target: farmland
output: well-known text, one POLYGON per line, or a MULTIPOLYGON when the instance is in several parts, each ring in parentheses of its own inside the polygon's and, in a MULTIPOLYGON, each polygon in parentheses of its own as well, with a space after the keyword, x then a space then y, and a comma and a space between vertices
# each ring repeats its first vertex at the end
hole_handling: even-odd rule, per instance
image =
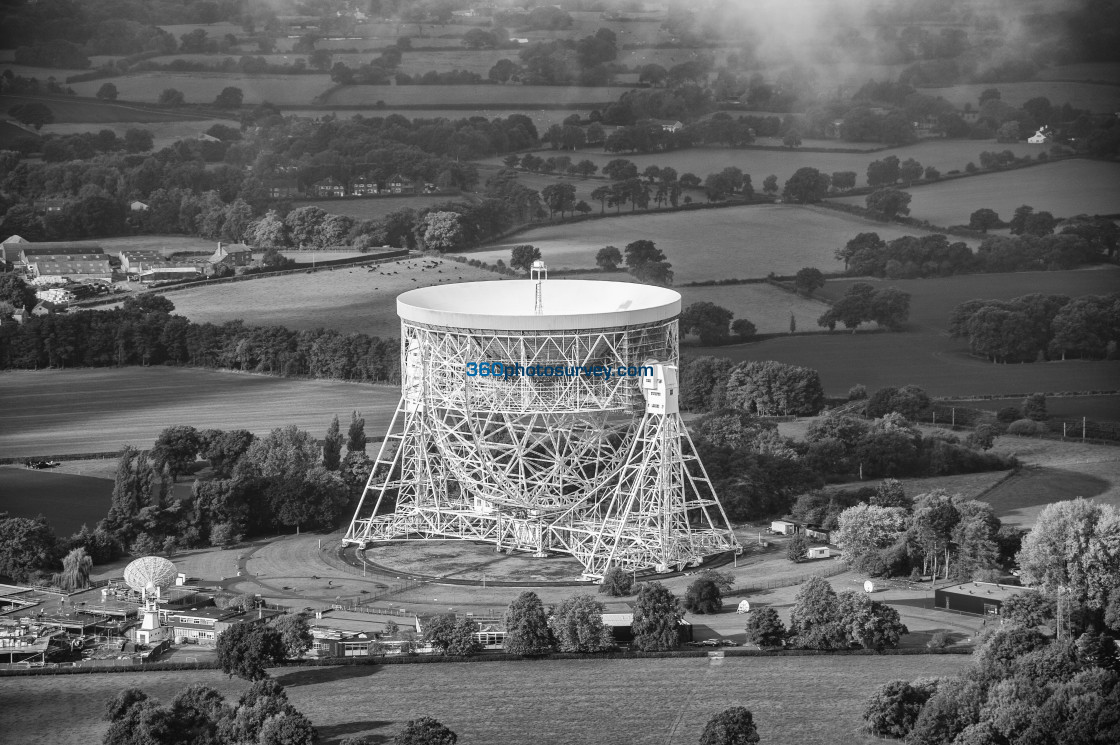
MULTIPOLYGON (((1009 220, 1017 207, 1026 204, 1040 211, 1045 210, 1060 218, 1083 214, 1111 214, 1120 212, 1120 164, 1078 159, 1057 162, 1025 169, 984 175, 921 186, 911 190, 910 216, 943 226, 967 224, 971 213, 982 206, 993 209, 1005 220, 1009 220)), ((834 201, 864 206, 865 196, 840 198, 834 201)))
POLYGON ((153 134, 153 151, 158 151, 180 140, 196 138, 215 124, 230 125, 230 120, 208 119, 193 119, 184 121, 164 122, 109 122, 95 128, 90 123, 68 122, 45 125, 41 130, 42 134, 66 135, 104 129, 112 130, 118 137, 123 137, 127 130, 135 128, 145 129, 153 134))
POLYGON ((34 518, 42 513, 59 536, 68 536, 80 530, 84 523, 91 528, 108 513, 114 481, 108 479, 27 469, 21 466, 0 466, 0 493, 4 493, 3 510, 13 517, 34 518))
MULTIPOLYGON (((695 148, 648 154, 615 154, 593 149, 565 152, 576 162, 587 157, 601 167, 611 160, 622 157, 636 164, 640 172, 650 165, 675 168, 679 174, 692 172, 702 178, 729 166, 735 166, 751 176, 754 188, 760 191, 764 177, 774 173, 782 185, 800 167, 813 167, 830 174, 836 171, 854 171, 857 175, 857 185, 865 185, 867 167, 873 161, 893 154, 901 159, 914 158, 925 166, 933 165, 943 173, 956 169, 963 169, 970 162, 979 162, 979 152, 987 150, 1010 150, 1018 156, 1033 155, 1049 149, 1048 145, 1031 145, 1027 143, 997 143, 989 141, 931 140, 912 145, 869 152, 846 153, 842 152, 808 152, 800 150, 763 150, 716 148, 695 148)), ((838 148, 847 147, 846 143, 832 139, 830 146, 838 148)), ((483 162, 500 163, 501 157, 483 162)))
POLYGON ((1095 113, 1113 113, 1120 105, 1120 88, 1115 85, 1056 81, 1031 81, 1027 82, 988 84, 965 84, 941 88, 921 88, 919 92, 931 96, 944 98, 959 109, 969 102, 974 108, 978 106, 980 93, 992 87, 1000 91, 1002 102, 1018 108, 1027 101, 1037 97, 1046 97, 1055 105, 1069 104, 1076 108, 1089 110, 1095 113))
POLYGON ((595 253, 606 244, 621 247, 640 238, 654 241, 672 264, 676 283, 717 279, 765 277, 768 273, 791 274, 808 265, 832 272, 842 269, 833 252, 859 233, 874 230, 887 240, 915 232, 814 207, 787 205, 758 205, 686 212, 646 213, 537 228, 520 234, 500 244, 487 247, 468 255, 492 263, 500 258, 508 262, 512 246, 529 243, 541 249, 545 262, 554 269, 594 269, 595 253))
POLYGON ((1094 62, 1055 66, 1041 70, 1037 76, 1040 80, 1103 82, 1114 84, 1120 82, 1120 63, 1111 62, 1094 62))
MULTIPOLYGON (((86 123, 95 124, 124 123, 145 124, 155 122, 177 122, 185 120, 207 120, 208 117, 183 111, 162 110, 133 106, 123 103, 113 103, 89 99, 80 99, 69 97, 37 97, 17 95, 2 95, 0 99, 0 108, 5 111, 15 104, 31 102, 40 102, 45 104, 51 109, 56 123, 86 123)), ((150 100, 154 101, 158 94, 157 90, 150 100)), ((94 81, 93 85, 104 81, 94 81)))
POLYGON ((293 207, 316 206, 329 213, 343 215, 358 219, 377 219, 397 210, 408 209, 418 210, 451 201, 473 201, 470 196, 453 195, 422 195, 360 198, 356 199, 326 199, 293 201, 293 207))
POLYGON ((157 367, 130 367, 115 369, 12 371, 0 373, 0 385, 5 392, 6 408, 0 436, 0 456, 17 457, 112 451, 130 443, 139 446, 149 446, 161 430, 172 424, 186 424, 200 428, 247 429, 262 434, 275 427, 293 424, 317 433, 326 428, 331 416, 359 409, 365 413, 369 435, 379 436, 397 402, 397 388, 328 381, 310 381, 187 368, 157 367))
POLYGON ((175 312, 197 322, 223 322, 236 319, 259 325, 279 325, 295 329, 330 328, 345 332, 359 332, 382 337, 399 337, 399 320, 396 314, 396 296, 409 289, 449 282, 499 279, 500 275, 461 264, 437 259, 410 259, 378 265, 370 272, 366 267, 342 268, 310 274, 287 275, 240 283, 232 293, 230 285, 215 285, 192 288, 167 294, 177 308, 175 312), (424 270, 435 262, 438 266, 424 270))
MULTIPOLYGON (((171 88, 181 91, 188 104, 210 103, 226 86, 235 86, 243 91, 245 104, 255 104, 267 101, 280 105, 310 105, 315 97, 325 92, 331 83, 327 74, 273 75, 258 75, 248 76, 238 73, 184 73, 150 72, 125 75, 113 79, 121 100, 153 103, 157 101, 162 91, 171 88)), ((71 84, 78 95, 92 97, 104 82, 102 79, 71 84)))
MULTIPOLYGON (((274 671, 295 706, 312 720, 324 742, 336 742, 347 736, 370 734, 388 740, 409 718, 431 715, 456 731, 462 741, 494 744, 597 742, 634 743, 696 742, 707 719, 724 708, 743 704, 754 711, 762 741, 776 745, 812 742, 879 743, 878 739, 860 732, 862 702, 877 686, 900 675, 896 657, 825 657, 793 658, 727 658, 714 663, 705 658, 606 661, 592 660, 311 668, 274 671)), ((106 726, 100 715, 107 699, 123 688, 141 685, 149 695, 167 702, 188 684, 202 683, 233 699, 249 686, 245 681, 232 681, 219 671, 67 676, 0 680, 0 726, 16 740, 30 744, 86 743, 99 740, 106 726)), ((905 677, 954 675, 971 662, 966 655, 907 656, 905 677)))
MULTIPOLYGON (((337 88, 323 101, 326 106, 373 105, 382 100, 387 107, 432 104, 444 106, 454 105, 471 106, 499 105, 530 108, 541 106, 572 106, 578 104, 603 104, 617 99, 624 89, 620 87, 581 88, 556 86, 448 85, 369 86, 364 84, 337 88)), ((318 93, 326 91, 324 86, 318 93)))
POLYGON ((433 105, 426 105, 420 108, 379 107, 373 110, 364 109, 360 111, 352 109, 343 109, 326 107, 304 108, 284 108, 285 114, 315 118, 332 115, 345 120, 360 114, 364 117, 387 117, 394 114, 410 119, 423 119, 444 118, 455 120, 480 116, 488 119, 503 118, 515 113, 521 114, 529 117, 540 132, 544 133, 552 124, 559 124, 566 118, 575 113, 586 119, 590 112, 590 108, 573 108, 520 110, 515 106, 507 105, 496 108, 458 108, 454 109, 438 108, 433 105))

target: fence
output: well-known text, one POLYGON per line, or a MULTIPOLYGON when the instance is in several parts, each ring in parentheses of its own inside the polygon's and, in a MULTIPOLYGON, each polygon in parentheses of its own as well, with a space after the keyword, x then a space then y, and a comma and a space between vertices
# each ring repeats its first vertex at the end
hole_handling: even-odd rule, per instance
POLYGON ((836 563, 819 571, 807 573, 790 577, 778 578, 737 588, 728 594, 731 596, 738 596, 763 590, 774 589, 793 586, 803 583, 814 577, 827 578, 842 574, 850 569, 845 561, 837 561, 836 563))

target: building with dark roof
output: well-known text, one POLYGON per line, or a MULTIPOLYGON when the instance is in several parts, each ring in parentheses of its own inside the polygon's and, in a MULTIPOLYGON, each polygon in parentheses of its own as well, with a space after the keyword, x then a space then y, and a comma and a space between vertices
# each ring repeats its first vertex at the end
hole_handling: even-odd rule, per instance
POLYGON ((33 278, 50 277, 81 279, 104 279, 111 280, 113 275, 108 256, 101 254, 49 254, 45 255, 30 256, 26 264, 28 271, 33 278))
POLYGON ((982 582, 968 582, 934 590, 935 608, 979 615, 999 615, 1002 604, 1012 597, 1025 593, 1036 592, 1036 590, 1019 586, 982 582))

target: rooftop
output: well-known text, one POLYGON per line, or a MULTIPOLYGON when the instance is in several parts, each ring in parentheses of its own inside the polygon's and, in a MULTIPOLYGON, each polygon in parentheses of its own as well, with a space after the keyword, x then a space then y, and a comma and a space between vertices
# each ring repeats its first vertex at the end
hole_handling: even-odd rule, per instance
POLYGON ((982 596, 1003 601, 1015 595, 1035 590, 1026 587, 982 582, 967 582, 962 584, 939 588, 938 592, 951 592, 957 594, 982 596))
POLYGON ((408 291, 397 297, 398 315, 404 320, 427 324, 460 328, 513 331, 594 329, 634 325, 672 319, 681 312, 681 295, 675 291, 660 287, 624 282, 584 280, 547 280, 542 283, 543 312, 539 315, 534 313, 536 281, 530 280, 472 282, 435 286, 408 291))

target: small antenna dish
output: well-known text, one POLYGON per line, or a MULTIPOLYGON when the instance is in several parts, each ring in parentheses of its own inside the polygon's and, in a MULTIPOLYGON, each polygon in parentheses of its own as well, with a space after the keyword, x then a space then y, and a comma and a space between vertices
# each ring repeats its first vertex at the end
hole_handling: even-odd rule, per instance
POLYGON ((744 614, 750 612, 750 606, 749 601, 744 599, 738 605, 737 614, 744 614))
POLYGON ((870 580, 866 580, 864 584, 864 589, 866 593, 873 593, 875 589, 874 583, 870 580))

